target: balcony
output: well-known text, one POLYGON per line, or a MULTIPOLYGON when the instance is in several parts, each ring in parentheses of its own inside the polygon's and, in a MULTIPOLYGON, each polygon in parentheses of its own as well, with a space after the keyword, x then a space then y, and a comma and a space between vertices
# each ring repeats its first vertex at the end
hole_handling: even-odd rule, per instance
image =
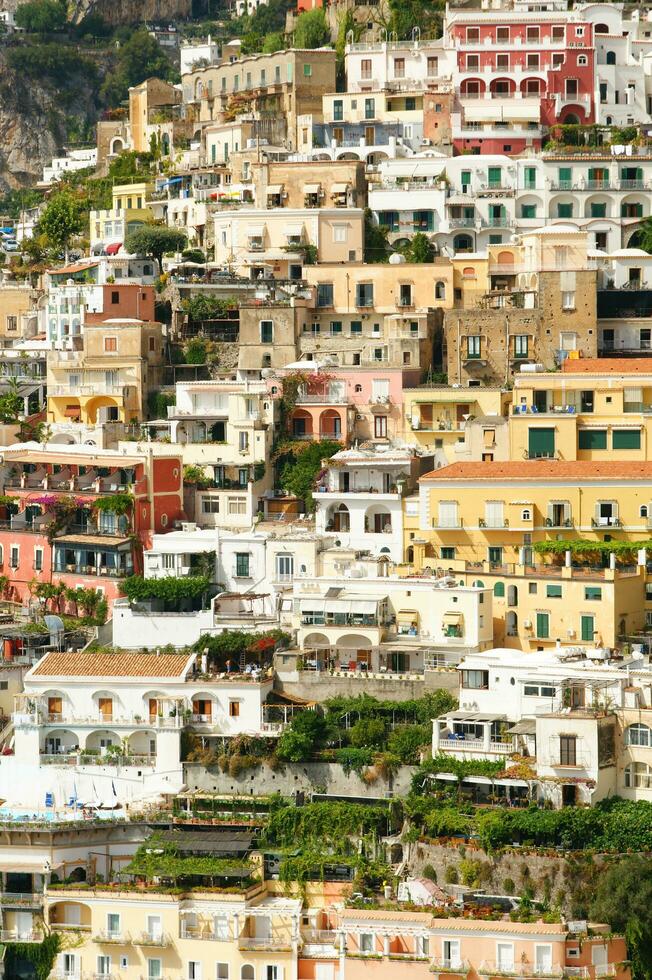
POLYGON ((43 932, 36 930, 20 931, 16 930, 0 930, 0 941, 4 942, 35 943, 39 943, 43 942, 44 936, 43 932))
POLYGON ((509 519, 488 519, 481 517, 478 520, 478 527, 485 529, 509 529, 509 519))
POLYGON ((229 937, 219 936, 208 924, 204 927, 191 927, 183 923, 180 932, 180 938, 184 939, 205 940, 212 940, 228 938, 229 937))
POLYGON ((5 908, 18 907, 40 907, 43 902, 43 893, 17 893, 3 892, 0 901, 0 905, 5 908))
POLYGON ((309 404, 323 404, 346 405, 349 401, 345 393, 335 392, 321 392, 316 393, 303 393, 298 395, 296 405, 309 404))
POLYGON ((484 961, 478 970, 478 975, 487 977, 491 976, 506 977, 554 978, 563 976, 564 970, 558 966, 552 966, 548 969, 539 969, 534 964, 522 963, 523 962, 508 964, 502 963, 496 963, 492 961, 484 961))
POLYGON ((432 523, 432 528, 439 530, 452 530, 461 529, 463 526, 463 519, 461 518, 440 520, 436 518, 433 518, 432 523))
POLYGON ((255 951, 259 950, 268 951, 283 951, 288 952, 292 950, 292 943, 290 939, 270 938, 263 939, 254 937, 240 936, 238 939, 238 949, 241 951, 255 951))
MULTIPOLYGON (((142 932, 131 940, 134 945, 144 947, 155 947, 162 948, 170 946, 172 942, 171 937, 165 932, 157 933, 142 932)), ((156 979, 161 980, 161 978, 156 979)))
POLYGON ((593 528, 614 527, 623 528, 623 521, 618 516, 612 516, 610 517, 605 517, 591 518, 591 527, 593 528))
POLYGON ((512 742, 501 742, 491 741, 487 744, 483 739, 468 739, 461 736, 453 736, 447 739, 443 737, 439 744, 439 751, 446 754, 471 753, 490 753, 506 757, 512 755, 514 751, 514 747, 512 742))
POLYGON ((455 960, 444 958, 433 958, 430 963, 429 971, 433 973, 440 973, 466 975, 470 972, 470 965, 469 961, 460 959, 455 960))
POLYGON ((105 945, 126 945, 131 943, 131 937, 129 933, 117 932, 111 932, 103 930, 93 936, 93 941, 98 944, 105 945))

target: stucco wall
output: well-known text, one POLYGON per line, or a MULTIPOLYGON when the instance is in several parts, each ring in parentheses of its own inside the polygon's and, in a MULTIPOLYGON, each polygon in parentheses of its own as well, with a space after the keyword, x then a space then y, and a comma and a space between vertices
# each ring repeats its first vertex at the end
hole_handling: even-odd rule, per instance
POLYGON ((286 764, 282 769, 274 772, 265 765, 247 771, 234 778, 217 767, 208 767, 193 763, 186 763, 184 767, 185 782, 190 792, 197 790, 222 794, 261 796, 277 792, 288 796, 297 791, 325 793, 353 797, 384 797, 388 792, 403 798, 409 792, 412 776, 417 767, 402 767, 397 775, 390 782, 379 777, 372 785, 364 781, 353 771, 347 775, 341 765, 333 763, 286 764))
POLYGON ((323 700, 327 697, 341 696, 352 697, 364 694, 381 699, 394 700, 399 702, 423 697, 425 693, 439 689, 447 690, 456 695, 459 687, 458 671, 454 670, 427 671, 422 679, 412 675, 392 675, 384 678, 372 677, 365 675, 340 676, 306 671, 297 672, 277 673, 275 679, 275 690, 310 700, 323 700))

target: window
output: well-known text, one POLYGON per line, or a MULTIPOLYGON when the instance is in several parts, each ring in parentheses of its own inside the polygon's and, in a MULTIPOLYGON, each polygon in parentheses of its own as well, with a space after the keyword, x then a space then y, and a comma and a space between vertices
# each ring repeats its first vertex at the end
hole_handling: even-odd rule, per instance
POLYGON ((342 335, 342 321, 330 321, 330 331, 331 335, 342 335))
POLYGON ((580 626, 581 640, 584 642, 593 642, 595 631, 595 617, 592 615, 582 615, 580 618, 580 626))
POLYGON ((562 598, 562 586, 558 585, 546 585, 546 598, 562 598))
POLYGON ((151 959, 147 958, 147 974, 148 980, 159 980, 162 976, 162 963, 161 959, 151 959))
POLYGON ((560 766, 576 766, 577 762, 577 757, 576 744, 577 740, 575 735, 560 735, 560 766))
POLYGON ((201 506, 203 514, 219 514, 219 497, 205 497, 207 496, 201 498, 201 506))
POLYGON ((104 338, 104 351, 107 353, 117 352, 118 348, 118 344, 117 337, 113 336, 108 336, 104 338))
POLYGON ((433 56, 427 56, 427 75, 430 77, 438 75, 438 58, 433 56))
POLYGON ((236 553, 236 565, 235 576, 238 577, 246 578, 250 577, 250 553, 236 553))
POLYGON ((558 217, 561 218, 573 218, 573 203, 558 203, 557 207, 558 217))
POLYGON ((6 328, 9 332, 17 330, 17 316, 13 315, 7 315, 6 320, 6 328))
POLYGON ((334 100, 333 107, 333 121, 343 121, 343 100, 339 99, 334 100))
POLYGON ((454 560, 456 551, 454 547, 442 547, 440 550, 440 555, 442 560, 454 560))
POLYGON ((229 963, 219 963, 219 961, 216 965, 216 980, 229 980, 229 963))
POLYGON ((602 597, 602 591, 601 587, 585 587, 584 592, 584 599, 588 601, 601 601, 602 597))
POLYGON ((496 582, 494 586, 493 593, 495 597, 499 597, 503 598, 505 595, 505 586, 503 582, 496 582))
POLYGON ((97 955, 97 977, 100 978, 109 977, 111 968, 111 958, 107 955, 97 955))
POLYGON ((188 980, 201 980, 202 975, 201 968, 201 963, 198 961, 188 961, 188 980))
POLYGON ((151 352, 155 352, 156 347, 155 343, 155 339, 154 337, 150 337, 148 347, 149 345, 149 351, 151 352))
POLYGON ((233 497, 229 496, 227 499, 227 513, 232 516, 244 516, 247 512, 247 502, 245 497, 233 497))
POLYGON ((383 438, 381 439, 387 438, 387 416, 383 415, 376 415, 374 418, 374 437, 378 439, 383 438))
POLYGON ((503 550, 501 546, 492 546, 488 548, 488 561, 493 565, 498 565, 502 563, 503 554, 503 550))
POLYGON ((350 327, 350 331, 352 335, 361 334, 362 332, 362 321, 351 321, 350 327))
POLYGON ((255 971, 253 965, 246 964, 241 967, 241 980, 255 980, 255 971))
POLYGON ((373 284, 369 283, 360 283, 356 285, 355 304, 359 307, 369 307, 373 306, 373 284))
POLYGON ((115 305, 120 303, 120 295, 119 291, 115 290, 114 290, 112 291, 111 292, 111 304, 115 305))
POLYGON ((107 913, 107 932, 109 936, 116 936, 120 934, 120 915, 117 913, 107 913))
POLYGON ((562 291, 562 310, 575 310, 575 291, 562 291))
POLYGON ((444 939, 442 942, 442 950, 444 966, 448 968, 455 968, 461 966, 461 945, 459 940, 450 940, 444 939))
POLYGON ((372 75, 372 63, 371 59, 363 59, 361 62, 361 79, 371 79, 372 75))
POLYGON ((13 569, 17 569, 19 566, 19 547, 13 544, 10 549, 10 567, 13 569))
POLYGON ((515 335, 514 340, 514 356, 517 358, 528 358, 529 342, 529 335, 515 335))
POLYGON ((303 73, 304 77, 311 77, 312 75, 312 65, 305 63, 303 65, 303 73))
POLYGON ((317 307, 328 307, 333 306, 333 283, 320 283, 317 287, 317 307))
POLYGON ((245 452, 248 450, 249 442, 249 433, 245 431, 241 431, 239 434, 239 452, 245 452))
POLYGON ((375 98, 366 98, 364 101, 364 119, 375 119, 375 98))
POLYGON ((635 430, 613 430, 612 435, 612 446, 613 450, 639 450, 641 447, 641 431, 637 429, 635 430))
POLYGON ((462 687, 467 689, 476 690, 489 690, 489 672, 485 670, 462 670, 462 687))
POLYGON ((543 428, 533 427, 528 429, 528 454, 529 458, 552 458, 555 454, 555 429, 547 427, 543 428))
POLYGON ((652 747, 652 730, 646 725, 642 723, 634 723, 627 728, 625 732, 625 745, 645 747, 652 747))
POLYGON ((399 57, 394 59, 394 78, 401 78, 405 77, 405 58, 399 57))
POLYGON ((345 243, 347 240, 348 230, 346 225, 342 224, 335 224, 333 227, 333 243, 345 243))
POLYGON ((625 768, 624 777, 624 784, 626 788, 642 788, 649 789, 652 785, 652 770, 647 764, 638 762, 630 765, 625 768))
POLYGON ((466 337, 467 345, 467 359, 471 359, 480 358, 481 354, 481 337, 478 335, 475 335, 466 337))
POLYGON ((286 554, 276 554, 276 577, 278 581, 291 581, 293 577, 293 565, 294 559, 292 555, 286 554))
POLYGON ((260 323, 260 338, 262 344, 273 344, 273 321, 269 320, 262 320, 260 323))
POLYGON ((580 429, 578 432, 578 448, 588 450, 605 450, 607 447, 607 429, 580 429))
POLYGON ((533 684, 524 684, 524 696, 554 698, 557 693, 556 687, 552 686, 533 684))
POLYGON ((545 612, 538 612, 536 615, 536 634, 537 638, 545 639, 549 638, 549 613, 545 612))
POLYGON ((37 547, 34 551, 34 570, 39 571, 43 570, 43 549, 37 547))
POLYGON ((229 700, 229 717, 240 717, 240 700, 229 700))
POLYGON ((362 933, 360 936, 360 951, 364 953, 370 953, 374 952, 374 937, 372 933, 362 933))
POLYGON ((537 217, 535 204, 523 204, 521 207, 521 214, 522 218, 527 219, 533 219, 537 217))

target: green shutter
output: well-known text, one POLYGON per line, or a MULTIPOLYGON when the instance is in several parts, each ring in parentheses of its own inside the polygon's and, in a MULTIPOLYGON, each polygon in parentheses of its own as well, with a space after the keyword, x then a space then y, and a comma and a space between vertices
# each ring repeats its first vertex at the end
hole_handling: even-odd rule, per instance
POLYGON ((546 596, 549 598, 562 598, 562 587, 559 585, 547 585, 546 590, 546 596))
POLYGON ((505 586, 503 582, 496 582, 494 586, 494 597, 505 597, 505 586))
POLYGON ((569 186, 572 182, 572 168, 568 167, 560 167, 558 171, 558 179, 560 186, 564 187, 569 186))
POLYGON ((594 637, 594 617, 591 615, 581 615, 581 640, 585 642, 592 642, 594 637))
POLYGON ((550 457, 554 456, 555 448, 555 437, 553 428, 530 428, 528 431, 528 453, 530 458, 545 457, 550 457))
POLYGON ((522 217, 525 219, 536 218, 536 205, 533 204, 521 205, 522 217))
POLYGON ((606 429, 580 429, 578 432, 578 448, 582 450, 605 450, 607 447, 607 433, 606 429))
POLYGON ((498 187, 501 185, 502 173, 502 167, 488 167, 488 180, 489 186, 498 187))
POLYGON ((558 218, 572 218, 573 214, 573 207, 572 203, 559 203, 557 207, 558 213, 558 218))
POLYGON ((526 188, 531 189, 536 185, 536 174, 537 172, 535 167, 526 167, 524 171, 524 180, 526 188))
POLYGON ((598 218, 602 218, 606 217, 606 203, 591 203, 591 217, 598 218))
POLYGON ((537 613, 536 620, 536 633, 538 638, 549 638, 549 613, 537 613))
POLYGON ((461 186, 467 186, 471 184, 471 171, 461 171, 461 186))
POLYGON ((612 448, 615 450, 628 450, 641 448, 641 434, 639 429, 634 430, 614 430, 612 434, 612 448))
POLYGON ((602 587, 585 587, 585 600, 598 600, 598 601, 602 599, 602 587))

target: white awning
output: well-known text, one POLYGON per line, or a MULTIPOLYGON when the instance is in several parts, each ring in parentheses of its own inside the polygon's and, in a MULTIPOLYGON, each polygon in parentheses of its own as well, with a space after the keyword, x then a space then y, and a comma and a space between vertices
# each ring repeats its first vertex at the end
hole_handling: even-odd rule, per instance
POLYGON ((445 773, 447 772, 441 773, 442 772, 434 774, 435 778, 436 779, 449 782, 458 782, 458 778, 455 774, 451 773, 445 773))
POLYGON ((308 184, 304 185, 303 191, 304 195, 319 194, 321 190, 321 186, 320 182, 315 184, 308 184))
POLYGON ((262 238, 264 233, 264 225, 252 225, 247 228, 246 234, 248 238, 262 238))
POLYGON ((469 783, 481 785, 493 785, 493 781, 489 777, 483 776, 464 776, 462 782, 465 783, 469 783))
POLYGON ((331 188, 331 194, 333 195, 346 194, 349 187, 349 183, 334 183, 331 188))
POLYGON ((304 227, 303 224, 291 224, 286 226, 285 231, 286 237, 295 236, 302 236, 304 227))
POLYGON ((323 611, 325 604, 325 599, 319 596, 314 598, 300 599, 300 611, 308 610, 306 611, 318 610, 323 611))
POLYGON ((268 185, 267 190, 267 195, 278 195, 282 194, 283 190, 283 184, 271 184, 273 185, 268 185))
POLYGON ((445 613, 443 617, 443 621, 444 625, 458 625, 463 622, 463 614, 459 613, 445 613))
POLYGON ((494 779, 494 785, 498 785, 508 787, 519 787, 528 788, 529 784, 527 781, 519 779, 513 779, 506 778, 502 779, 494 779))

